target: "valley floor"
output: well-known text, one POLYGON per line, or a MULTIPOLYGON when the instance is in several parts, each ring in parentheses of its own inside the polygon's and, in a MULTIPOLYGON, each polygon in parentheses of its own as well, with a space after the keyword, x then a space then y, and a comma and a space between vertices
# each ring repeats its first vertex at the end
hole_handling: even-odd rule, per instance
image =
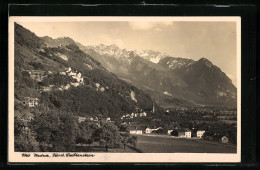
POLYGON ((95 152, 112 153, 137 153, 137 151, 131 147, 127 146, 124 148, 126 149, 122 148, 109 148, 107 152, 105 149, 105 147, 95 146, 81 145, 83 146, 77 145, 76 145, 73 151, 74 152, 95 152))
POLYGON ((236 145, 227 144, 223 144, 218 142, 199 140, 188 139, 178 138, 171 138, 163 136, 153 136, 137 135, 138 137, 137 143, 136 147, 140 149, 145 153, 236 153, 236 145))

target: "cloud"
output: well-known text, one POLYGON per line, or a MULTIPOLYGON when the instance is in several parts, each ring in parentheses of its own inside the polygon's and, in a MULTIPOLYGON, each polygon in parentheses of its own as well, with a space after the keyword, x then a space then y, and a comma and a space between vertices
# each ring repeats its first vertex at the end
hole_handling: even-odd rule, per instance
POLYGON ((143 30, 154 29, 158 29, 156 30, 160 29, 159 27, 167 26, 171 26, 173 23, 174 22, 164 21, 166 22, 160 21, 162 22, 154 21, 135 21, 133 22, 128 22, 131 29, 136 30, 143 30))

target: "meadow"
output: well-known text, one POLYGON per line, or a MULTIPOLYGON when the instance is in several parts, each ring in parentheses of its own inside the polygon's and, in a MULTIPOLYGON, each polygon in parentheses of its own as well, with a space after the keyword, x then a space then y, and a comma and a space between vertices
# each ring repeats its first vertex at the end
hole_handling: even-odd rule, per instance
POLYGON ((236 145, 228 144, 223 144, 218 142, 198 140, 178 138, 170 138, 154 136, 150 136, 138 135, 138 139, 136 147, 140 149, 145 153, 236 153, 236 145))

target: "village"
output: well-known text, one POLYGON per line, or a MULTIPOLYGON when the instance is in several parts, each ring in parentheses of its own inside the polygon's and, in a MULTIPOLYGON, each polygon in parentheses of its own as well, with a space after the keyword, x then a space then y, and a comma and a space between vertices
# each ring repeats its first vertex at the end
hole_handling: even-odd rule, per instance
MULTIPOLYGON (((62 91, 63 90, 67 90, 71 87, 77 87, 81 85, 84 85, 84 78, 83 78, 81 73, 77 71, 74 71, 69 67, 63 71, 59 72, 57 76, 64 76, 71 77, 74 81, 71 82, 65 85, 61 85, 59 86, 52 84, 44 85, 39 89, 37 89, 41 92, 48 92, 54 90, 58 90, 62 91)), ((37 82, 43 82, 44 80, 45 79, 55 74, 51 71, 35 70, 22 70, 28 73, 31 79, 35 80, 37 82)))
MULTIPOLYGON (((175 122, 170 126, 166 129, 160 126, 151 125, 147 124, 141 124, 135 121, 139 119, 145 118, 150 114, 154 115, 155 113, 155 109, 154 104, 151 111, 143 111, 137 104, 136 109, 136 111, 131 113, 124 114, 119 118, 121 119, 114 120, 113 121, 111 117, 100 116, 102 115, 96 116, 78 116, 78 123, 83 123, 81 122, 89 121, 94 123, 98 126, 100 126, 100 123, 103 121, 115 124, 119 124, 118 122, 122 122, 118 125, 126 127, 127 131, 122 132, 125 133, 129 133, 130 135, 134 135, 159 136, 167 136, 173 138, 199 139, 202 139, 204 134, 207 130, 201 128, 197 129, 185 127, 180 127, 180 125, 176 122, 175 122)), ((39 100, 40 99, 36 98, 25 97, 23 104, 29 107, 30 108, 38 107, 39 105, 39 100)), ((226 136, 222 136, 220 141, 223 143, 228 143, 229 141, 228 137, 226 136)), ((32 120, 34 116, 30 116, 27 120, 32 120)), ((165 113, 166 113, 170 112, 166 108, 165 113)), ((208 140, 212 140, 214 139, 210 139, 208 140)), ((182 110, 179 111, 182 112, 182 110)))
MULTIPOLYGON (((131 90, 130 95, 131 99, 136 103, 136 107, 134 112, 128 113, 122 113, 120 117, 112 121, 110 117, 98 116, 78 116, 78 123, 86 121, 90 121, 95 123, 99 126, 101 121, 109 122, 115 124, 120 122, 120 126, 126 126, 128 130, 127 133, 134 135, 164 135, 170 137, 176 138, 197 139, 202 139, 206 129, 201 128, 197 129, 193 129, 187 126, 179 126, 179 124, 174 124, 163 127, 157 124, 150 125, 149 123, 142 123, 138 122, 143 118, 146 118, 150 115, 155 115, 156 110, 154 104, 151 110, 144 110, 139 106, 135 97, 135 93, 131 90)), ((164 114, 184 115, 190 112, 190 115, 197 114, 197 118, 198 118, 204 121, 217 120, 234 122, 236 117, 236 111, 231 109, 222 109, 212 108, 210 109, 202 107, 192 109, 194 108, 182 108, 174 109, 176 108, 166 109, 163 110, 164 114)), ((58 76, 64 76, 72 78, 73 81, 65 85, 58 85, 50 84, 47 86, 42 86, 39 92, 49 92, 55 90, 64 91, 62 90, 67 90, 72 87, 76 87, 84 85, 84 79, 81 73, 77 71, 74 71, 69 67, 64 70, 65 71, 58 72, 58 76)), ((34 70, 24 70, 29 74, 30 78, 38 82, 41 82, 49 76, 53 75, 54 73, 50 71, 34 70)), ((39 99, 35 97, 24 97, 22 104, 30 108, 38 107, 40 103, 39 99)), ((98 82, 94 84, 94 88, 98 91, 102 92, 109 88, 106 86, 102 87, 98 82)), ((222 135, 221 142, 226 143, 228 142, 228 137, 222 135)), ((150 116, 148 119, 154 120, 161 121, 160 117, 151 119, 150 116)), ((208 140, 212 140, 210 136, 208 140)))

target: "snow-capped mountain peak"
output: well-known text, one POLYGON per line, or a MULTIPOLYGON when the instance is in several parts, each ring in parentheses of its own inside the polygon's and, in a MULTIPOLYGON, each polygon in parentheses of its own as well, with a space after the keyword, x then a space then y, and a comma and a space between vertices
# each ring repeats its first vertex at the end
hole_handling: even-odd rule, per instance
POLYGON ((157 51, 149 50, 143 50, 139 51, 135 50, 133 51, 129 51, 125 49, 120 49, 116 44, 108 45, 100 44, 96 46, 87 46, 87 49, 91 49, 101 55, 105 55, 112 56, 118 59, 125 59, 129 60, 135 56, 139 56, 144 59, 150 61, 154 63, 157 63, 162 59, 168 56, 166 53, 161 53, 157 51))
POLYGON ((169 56, 165 53, 161 53, 157 51, 149 50, 143 50, 139 51, 135 51, 136 54, 141 57, 145 59, 154 63, 158 63, 161 59, 166 57, 169 56))

